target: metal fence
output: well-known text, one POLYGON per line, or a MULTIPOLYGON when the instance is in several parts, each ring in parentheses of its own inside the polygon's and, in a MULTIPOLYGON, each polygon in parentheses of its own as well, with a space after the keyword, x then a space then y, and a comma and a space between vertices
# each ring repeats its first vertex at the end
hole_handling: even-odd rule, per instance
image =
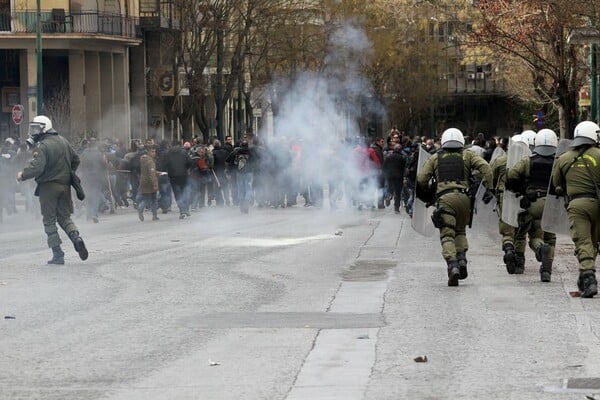
MULTIPOLYGON (((139 18, 127 17, 118 14, 93 11, 65 12, 65 9, 54 9, 49 11, 45 10, 41 11, 41 29, 43 33, 82 33, 99 34, 137 38, 141 38, 141 32, 139 28, 139 18)), ((0 12, 0 32, 27 33, 36 33, 36 11, 26 10, 21 11, 0 12)))

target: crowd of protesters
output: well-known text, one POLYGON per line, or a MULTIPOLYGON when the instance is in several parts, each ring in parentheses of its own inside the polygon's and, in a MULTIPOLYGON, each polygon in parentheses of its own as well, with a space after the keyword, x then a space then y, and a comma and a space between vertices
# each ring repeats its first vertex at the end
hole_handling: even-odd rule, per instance
MULTIPOLYGON (((286 208, 300 206, 321 208, 327 202, 332 210, 341 207, 355 207, 359 209, 383 209, 392 205, 397 214, 402 208, 411 215, 419 147, 433 154, 440 146, 433 139, 406 135, 393 128, 388 135, 368 139, 364 137, 341 139, 338 145, 309 143, 303 139, 275 136, 267 141, 252 134, 245 134, 239 143, 234 144, 231 136, 226 136, 223 144, 215 136, 205 141, 198 137, 185 141, 162 142, 133 140, 128 146, 120 140, 84 139, 77 147, 82 162, 78 171, 87 196, 84 202, 75 202, 79 216, 84 215, 88 221, 98 222, 101 213, 113 213, 120 208, 134 207, 137 211, 139 219, 143 222, 145 209, 151 211, 153 220, 159 220, 158 213, 178 212, 180 220, 191 217, 191 213, 209 206, 237 206, 244 214, 252 207, 286 208)), ((25 146, 8 137, 0 146, 0 222, 4 212, 9 215, 17 212, 15 201, 16 193, 20 192, 25 202, 25 211, 39 215, 39 207, 33 194, 35 182, 17 186, 13 176, 28 163, 32 152, 25 146)), ((472 150, 490 157, 496 143, 479 137, 473 141, 472 150)))

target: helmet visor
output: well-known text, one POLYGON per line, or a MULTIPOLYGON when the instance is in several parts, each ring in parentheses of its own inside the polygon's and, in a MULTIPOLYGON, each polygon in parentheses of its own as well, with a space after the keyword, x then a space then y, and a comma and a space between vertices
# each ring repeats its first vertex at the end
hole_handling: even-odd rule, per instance
POLYGON ((29 132, 28 132, 30 136, 34 136, 43 133, 44 127, 45 129, 45 124, 41 123, 33 122, 29 124, 29 132))

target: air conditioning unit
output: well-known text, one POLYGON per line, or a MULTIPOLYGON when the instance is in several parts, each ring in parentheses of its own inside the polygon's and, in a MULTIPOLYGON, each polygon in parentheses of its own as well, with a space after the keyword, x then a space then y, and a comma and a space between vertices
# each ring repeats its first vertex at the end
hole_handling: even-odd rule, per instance
POLYGON ((478 72, 476 75, 477 79, 485 79, 485 73, 483 72, 478 72))
POLYGON ((476 73, 468 73, 467 75, 467 79, 470 80, 474 80, 476 75, 474 74, 476 73))

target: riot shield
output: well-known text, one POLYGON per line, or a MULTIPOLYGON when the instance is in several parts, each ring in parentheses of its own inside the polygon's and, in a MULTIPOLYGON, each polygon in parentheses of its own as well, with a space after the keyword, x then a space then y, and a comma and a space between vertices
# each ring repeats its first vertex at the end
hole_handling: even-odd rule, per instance
MULTIPOLYGON (((543 214, 541 220, 541 227, 543 231, 559 234, 569 235, 569 226, 570 226, 565 205, 566 199, 564 196, 558 196, 548 193, 545 200, 543 214)), ((570 147, 572 140, 568 139, 561 139, 558 144, 557 150, 555 155, 554 164, 555 164, 560 156, 570 147)))
POLYGON ((473 226, 472 230, 478 233, 482 233, 494 238, 498 232, 498 215, 496 212, 497 201, 494 197, 487 205, 483 201, 483 197, 486 191, 485 186, 481 182, 475 196, 475 208, 473 218, 473 226))
MULTIPOLYGON (((503 195, 502 212, 502 220, 506 223, 514 227, 518 227, 518 214, 523 211, 520 207, 520 200, 515 193, 509 190, 505 190, 503 195)), ((530 156, 531 152, 527 144, 522 142, 511 142, 507 154, 507 171, 515 165, 522 159, 530 156)))
MULTIPOLYGON (((435 232, 435 228, 431 219, 434 208, 432 207, 426 207, 425 203, 416 197, 415 196, 413 206, 413 213, 411 223, 413 230, 422 235, 428 237, 433 236, 435 232)), ((420 172, 425 162, 432 156, 421 147, 419 153, 417 167, 417 174, 420 172)))
POLYGON ((496 147, 492 154, 492 156, 489 163, 490 165, 500 156, 505 154, 505 151, 500 147, 496 147))

